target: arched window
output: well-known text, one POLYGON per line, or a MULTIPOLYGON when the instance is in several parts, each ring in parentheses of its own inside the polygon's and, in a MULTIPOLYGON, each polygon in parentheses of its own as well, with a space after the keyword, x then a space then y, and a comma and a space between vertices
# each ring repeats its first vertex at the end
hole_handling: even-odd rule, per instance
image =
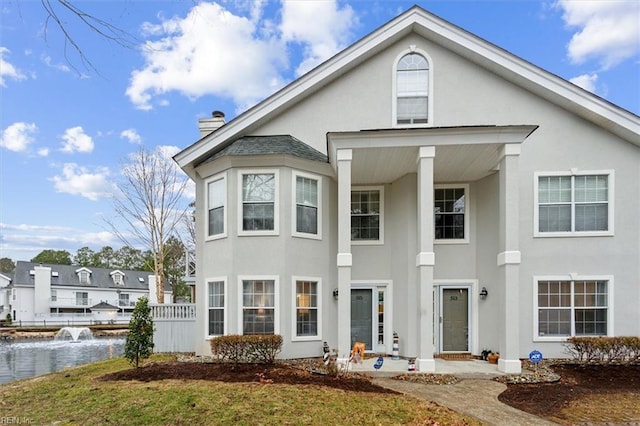
POLYGON ((396 72, 396 124, 420 124, 428 122, 428 99, 429 77, 429 65, 425 57, 416 53, 409 53, 401 58, 398 62, 396 72))

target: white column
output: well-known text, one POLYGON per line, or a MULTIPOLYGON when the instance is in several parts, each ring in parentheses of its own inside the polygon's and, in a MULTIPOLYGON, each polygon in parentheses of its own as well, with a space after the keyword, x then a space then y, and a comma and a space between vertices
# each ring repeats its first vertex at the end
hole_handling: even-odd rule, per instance
POLYGON ((435 372, 435 362, 433 358, 434 351, 433 320, 433 280, 435 260, 435 255, 433 246, 434 238, 434 169, 435 147, 431 146, 419 148, 418 171, 418 247, 419 251, 416 258, 416 265, 418 269, 418 328, 418 355, 416 368, 420 371, 435 372))
POLYGON ((521 145, 507 144, 503 148, 499 174, 499 194, 500 198, 499 213, 499 229, 500 251, 497 257, 497 264, 499 269, 500 301, 500 356, 498 369, 504 373, 521 373, 521 366, 519 350, 519 267, 521 260, 521 255, 519 248, 519 160, 521 145))
POLYGON ((351 322, 350 301, 352 256, 351 251, 351 171, 352 149, 337 150, 338 184, 338 252, 337 256, 338 278, 338 362, 346 362, 349 356, 351 341, 351 322))

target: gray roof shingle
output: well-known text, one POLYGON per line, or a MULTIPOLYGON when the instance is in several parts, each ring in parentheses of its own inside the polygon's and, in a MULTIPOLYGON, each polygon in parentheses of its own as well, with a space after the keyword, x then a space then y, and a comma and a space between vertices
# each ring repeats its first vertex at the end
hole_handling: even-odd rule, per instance
MULTIPOLYGON (((76 272, 82 266, 72 265, 42 264, 35 262, 18 261, 14 272, 12 285, 17 286, 34 286, 34 276, 29 273, 37 266, 41 266, 50 267, 52 272, 51 283, 52 287, 59 286, 68 286, 81 287, 89 289, 94 288, 96 289, 101 288, 149 290, 149 282, 148 278, 154 272, 124 270, 115 268, 107 269, 109 268, 86 267, 91 272, 89 284, 80 284, 79 278, 76 272), (123 285, 120 286, 115 284, 110 274, 117 270, 121 271, 124 275, 123 280, 123 285)), ((171 290, 168 283, 165 288, 168 292, 171 290)))
POLYGON ((308 160, 328 163, 328 157, 324 154, 290 135, 274 135, 272 136, 246 136, 236 140, 230 144, 215 152, 203 162, 210 162, 225 156, 271 155, 291 155, 308 160))

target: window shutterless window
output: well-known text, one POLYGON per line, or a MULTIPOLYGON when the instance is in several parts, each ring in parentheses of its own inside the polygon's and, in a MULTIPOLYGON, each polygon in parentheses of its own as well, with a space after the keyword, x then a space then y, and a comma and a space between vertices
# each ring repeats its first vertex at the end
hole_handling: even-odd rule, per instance
POLYGON ((466 198, 466 187, 447 187, 445 188, 437 188, 434 190, 435 228, 435 238, 439 240, 463 240, 467 237, 466 226, 466 217, 467 213, 466 208, 467 203, 466 198))
POLYGON ((300 280, 295 282, 296 288, 296 305, 295 309, 296 321, 296 337, 303 337, 318 336, 318 283, 313 281, 302 281, 300 280))
POLYGON ((87 306, 88 304, 88 293, 86 292, 76 292, 76 305, 79 306, 87 306))
POLYGON ((613 172, 596 172, 579 174, 536 174, 536 236, 597 235, 613 235, 613 172))
POLYGON ((294 220, 292 234, 300 237, 321 238, 321 182, 318 176, 293 171, 294 198, 294 207, 293 214, 294 220))
POLYGON ((366 188, 361 188, 351 191, 351 240, 355 242, 382 242, 383 238, 382 226, 383 222, 383 193, 382 189, 366 188))
POLYGON ((207 201, 208 221, 207 234, 209 237, 224 236, 226 232, 226 213, 225 209, 226 201, 226 180, 225 176, 220 176, 215 178, 207 183, 207 201))
POLYGON ((241 222, 242 224, 241 233, 252 233, 273 234, 277 233, 278 217, 277 192, 278 181, 276 172, 268 172, 263 172, 255 173, 245 172, 241 173, 241 196, 242 204, 241 211, 242 217, 241 222))
POLYGON ((416 53, 409 53, 401 58, 397 64, 396 73, 396 120, 397 124, 420 124, 428 122, 428 100, 429 78, 429 68, 428 63, 424 56, 416 53))
POLYGON ((539 280, 536 285, 538 318, 537 331, 538 337, 599 336, 608 334, 608 302, 609 282, 605 280, 539 280))
POLYGON ((275 334, 275 280, 242 280, 242 328, 243 334, 275 334))
POLYGON ((214 336, 215 335, 223 335, 225 328, 224 314, 225 304, 225 281, 210 281, 208 284, 208 335, 214 336))

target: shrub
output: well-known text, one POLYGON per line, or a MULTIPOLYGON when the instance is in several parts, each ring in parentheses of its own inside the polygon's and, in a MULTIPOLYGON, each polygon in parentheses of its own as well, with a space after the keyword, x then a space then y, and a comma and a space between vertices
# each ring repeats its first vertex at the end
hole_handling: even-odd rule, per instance
POLYGON ((215 338, 210 341, 211 350, 213 355, 226 362, 231 362, 235 364, 242 363, 253 363, 270 364, 274 362, 278 353, 281 351, 283 340, 281 335, 227 335, 215 338))
POLYGON ((141 361, 149 357, 152 353, 154 345, 153 338, 154 327, 150 309, 147 297, 140 297, 137 302, 132 313, 132 317, 129 323, 129 331, 126 338, 124 353, 125 358, 127 359, 138 368, 141 361))
POLYGON ((626 336, 621 337, 575 337, 569 338, 565 344, 568 353, 576 360, 587 363, 615 363, 632 364, 640 362, 640 337, 626 336))

